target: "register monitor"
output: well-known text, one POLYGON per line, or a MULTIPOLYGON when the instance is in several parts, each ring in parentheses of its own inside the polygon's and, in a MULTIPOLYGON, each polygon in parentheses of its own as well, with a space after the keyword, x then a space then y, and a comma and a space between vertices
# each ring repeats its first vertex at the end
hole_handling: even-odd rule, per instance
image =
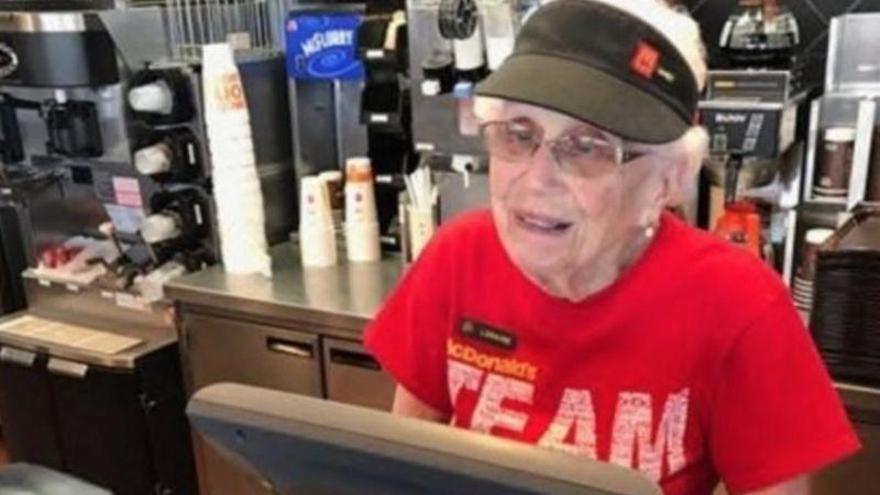
POLYGON ((637 472, 575 456, 424 421, 400 417, 369 409, 276 391, 235 384, 216 384, 198 391, 189 403, 188 412, 192 425, 212 442, 258 471, 278 493, 340 495, 662 495, 660 488, 637 472))

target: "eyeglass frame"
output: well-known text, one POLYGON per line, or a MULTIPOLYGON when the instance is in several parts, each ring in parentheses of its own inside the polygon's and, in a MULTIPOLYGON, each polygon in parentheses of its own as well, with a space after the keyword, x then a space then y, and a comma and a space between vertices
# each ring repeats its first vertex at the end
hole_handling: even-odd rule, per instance
MULTIPOLYGON (((478 127, 480 136, 487 151, 491 156, 492 152, 486 144, 485 129, 490 126, 502 124, 508 127, 518 120, 528 121, 536 128, 541 130, 541 139, 536 139, 532 136, 532 148, 527 158, 531 158, 538 152, 542 146, 548 146, 548 150, 554 161, 563 173, 574 176, 585 177, 585 175, 575 174, 566 170, 562 164, 563 160, 557 154, 558 146, 575 136, 570 130, 559 137, 549 140, 543 139, 544 129, 529 118, 516 118, 502 120, 492 120, 480 123, 478 127)), ((609 137, 580 136, 590 140, 612 146, 615 152, 614 163, 618 168, 650 153, 627 149, 621 138, 609 137)))

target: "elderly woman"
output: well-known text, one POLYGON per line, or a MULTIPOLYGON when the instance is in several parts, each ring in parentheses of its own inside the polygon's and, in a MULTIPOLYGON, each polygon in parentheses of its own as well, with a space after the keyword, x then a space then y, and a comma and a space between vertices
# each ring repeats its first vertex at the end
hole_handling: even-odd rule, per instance
POLYGON ((809 474, 857 450, 859 445, 813 344, 778 277, 748 253, 693 228, 665 212, 665 207, 679 200, 693 180, 706 149, 706 132, 693 125, 699 91, 706 76, 698 30, 691 20, 652 0, 557 0, 542 7, 525 23, 511 57, 478 88, 482 135, 490 160, 491 210, 465 214, 444 225, 367 330, 367 346, 398 383, 394 411, 634 468, 658 482, 667 494, 710 494, 720 479, 731 493, 807 494, 809 474))

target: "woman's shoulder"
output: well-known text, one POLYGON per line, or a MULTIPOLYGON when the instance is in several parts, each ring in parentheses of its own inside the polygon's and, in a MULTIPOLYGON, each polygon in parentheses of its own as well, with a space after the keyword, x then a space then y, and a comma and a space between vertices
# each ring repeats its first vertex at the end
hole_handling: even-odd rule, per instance
POLYGON ((675 302, 694 324, 688 327, 690 337, 706 343, 705 348, 726 352, 742 334, 757 325, 765 332, 786 332, 787 328, 777 327, 777 323, 791 322, 790 314, 796 314, 789 292, 780 275, 767 263, 750 252, 711 233, 682 223, 668 242, 668 246, 673 253, 667 256, 662 271, 668 275, 662 279, 667 291, 664 301, 675 302))
POLYGON ((695 227, 676 219, 673 224, 668 246, 673 253, 672 257, 677 265, 676 270, 682 277, 690 278, 692 282, 716 289, 722 296, 735 300, 742 298, 754 299, 775 298, 787 290, 780 275, 768 263, 747 250, 728 241, 712 233, 695 227))

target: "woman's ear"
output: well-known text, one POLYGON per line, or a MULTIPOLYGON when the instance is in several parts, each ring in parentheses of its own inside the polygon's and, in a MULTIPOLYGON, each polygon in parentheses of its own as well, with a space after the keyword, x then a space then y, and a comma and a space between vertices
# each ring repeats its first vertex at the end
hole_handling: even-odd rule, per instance
POLYGON ((672 160, 668 167, 668 171, 664 175, 667 186, 668 196, 666 199, 666 206, 679 206, 685 203, 690 199, 690 195, 694 190, 701 163, 699 160, 694 163, 690 163, 685 159, 679 159, 677 160, 672 160))
POLYGON ((651 208, 659 211, 670 204, 675 198, 678 185, 679 165, 675 160, 665 160, 661 163, 656 163, 652 164, 656 171, 654 179, 651 183, 651 190, 648 201, 651 208))
POLYGON ((696 189, 697 179, 704 159, 708 154, 709 137, 704 127, 696 126, 688 130, 680 139, 676 146, 675 158, 670 159, 673 163, 669 163, 670 173, 668 177, 670 189, 669 206, 680 206, 691 200, 696 189))

